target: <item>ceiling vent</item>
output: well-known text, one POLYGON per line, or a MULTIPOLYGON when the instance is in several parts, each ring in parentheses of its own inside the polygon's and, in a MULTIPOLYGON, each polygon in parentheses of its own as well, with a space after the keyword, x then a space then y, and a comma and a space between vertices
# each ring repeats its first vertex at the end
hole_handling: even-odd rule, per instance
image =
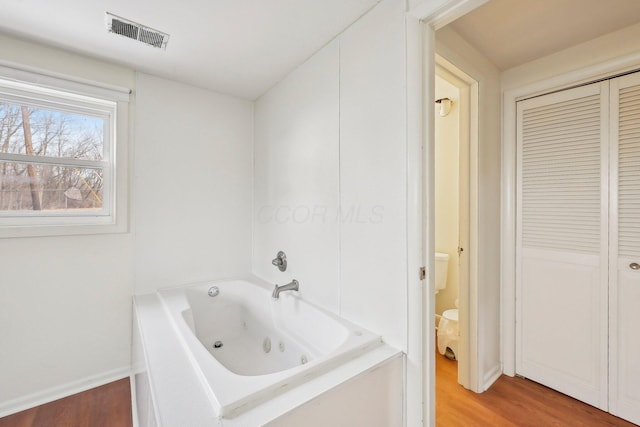
POLYGON ((112 14, 106 11, 107 25, 107 30, 112 33, 126 37, 156 48, 165 49, 169 39, 169 35, 165 33, 112 14))

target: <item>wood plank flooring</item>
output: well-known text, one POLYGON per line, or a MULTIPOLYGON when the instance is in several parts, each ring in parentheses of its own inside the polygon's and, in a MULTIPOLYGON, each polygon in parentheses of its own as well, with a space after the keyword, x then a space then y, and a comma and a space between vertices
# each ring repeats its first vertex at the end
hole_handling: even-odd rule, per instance
MULTIPOLYGON (((457 384, 457 363, 436 354, 436 427, 604 427, 634 427, 635 425, 531 381, 519 378, 502 377, 485 393, 477 394, 467 390, 457 384)), ((132 427, 132 421, 129 378, 121 380, 21 412, 0 419, 0 427, 132 427)))
POLYGON ((132 420, 129 377, 124 379, 33 408, 5 417, 0 419, 0 427, 132 427, 132 420))
POLYGON ((631 427, 635 425, 529 380, 503 376, 485 393, 477 394, 465 389, 457 383, 457 362, 449 360, 436 353, 436 427, 504 427, 546 427, 550 426, 561 427, 602 427, 606 426, 631 427))

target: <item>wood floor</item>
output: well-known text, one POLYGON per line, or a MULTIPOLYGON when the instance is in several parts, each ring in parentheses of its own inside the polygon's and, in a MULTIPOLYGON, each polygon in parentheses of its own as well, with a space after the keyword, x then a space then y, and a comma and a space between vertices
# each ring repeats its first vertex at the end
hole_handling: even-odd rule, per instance
POLYGON ((0 419, 0 427, 132 427, 132 420, 129 378, 121 380, 30 409, 5 417, 0 419))
POLYGON ((525 379, 502 376, 489 390, 481 394, 474 393, 457 384, 457 363, 437 354, 436 359, 436 427, 503 427, 521 426, 542 427, 591 427, 615 426, 620 427, 632 427, 637 425, 628 422, 531 381, 525 379))
MULTIPOLYGON (((437 427, 575 427, 632 427, 636 425, 625 421, 531 381, 519 378, 501 377, 486 393, 478 394, 466 390, 457 384, 457 363, 436 354, 436 421, 437 427)), ((129 378, 121 380, 0 419, 0 427, 132 427, 132 421, 129 378)))

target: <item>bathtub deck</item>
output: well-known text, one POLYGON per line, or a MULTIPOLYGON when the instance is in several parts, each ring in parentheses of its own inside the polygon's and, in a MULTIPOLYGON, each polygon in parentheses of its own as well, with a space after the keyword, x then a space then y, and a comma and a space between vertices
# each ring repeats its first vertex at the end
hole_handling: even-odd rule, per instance
POLYGON ((0 427, 65 427, 69 426, 80 427, 132 427, 132 420, 129 378, 114 382, 20 412, 0 419, 0 427))

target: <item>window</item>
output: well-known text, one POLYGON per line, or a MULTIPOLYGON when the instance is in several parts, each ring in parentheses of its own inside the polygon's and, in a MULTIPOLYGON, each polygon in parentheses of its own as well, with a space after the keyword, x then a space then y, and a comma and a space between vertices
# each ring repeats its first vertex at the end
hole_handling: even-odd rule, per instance
POLYGON ((118 231, 118 215, 127 212, 116 208, 119 202, 127 201, 125 196, 116 194, 119 186, 123 192, 126 187, 119 184, 116 156, 116 136, 128 134, 118 123, 118 114, 126 111, 126 102, 122 102, 122 92, 117 96, 93 96, 87 93, 109 94, 110 90, 53 78, 44 79, 31 73, 16 72, 28 81, 0 78, 0 236, 7 237, 60 234, 77 234, 118 231), (57 83, 64 88, 51 87, 51 83, 57 83), (35 79, 39 84, 34 84, 29 81, 35 79), (64 90, 70 86, 74 90, 64 90))

